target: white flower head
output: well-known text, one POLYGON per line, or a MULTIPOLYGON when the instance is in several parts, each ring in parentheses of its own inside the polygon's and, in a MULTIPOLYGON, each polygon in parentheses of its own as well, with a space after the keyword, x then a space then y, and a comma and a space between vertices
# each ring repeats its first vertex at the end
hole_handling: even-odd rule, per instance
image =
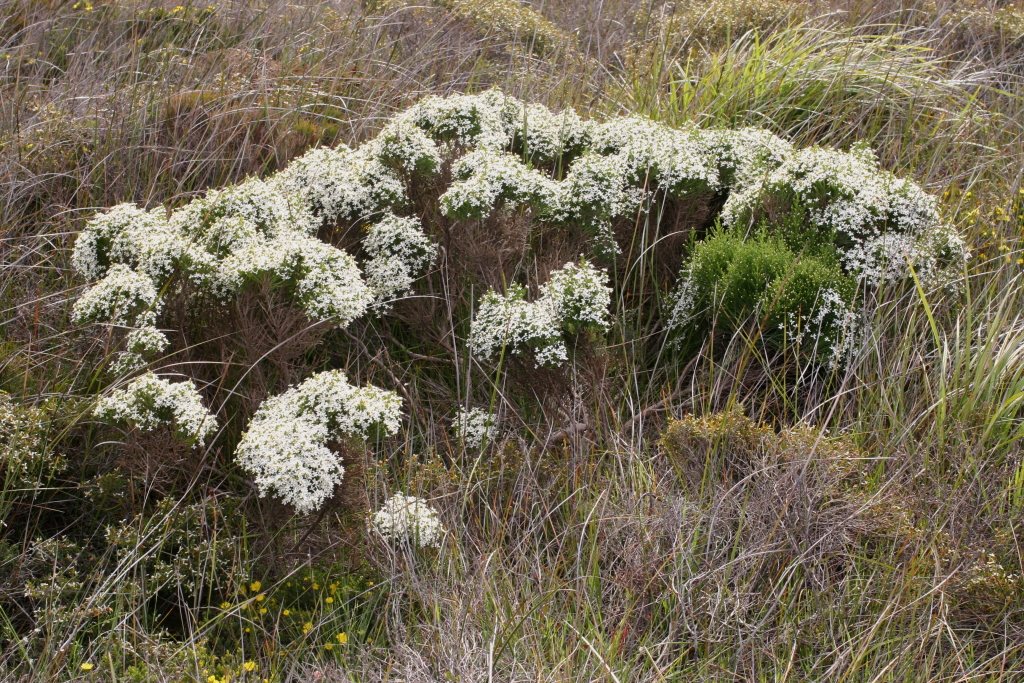
POLYGON ((550 280, 541 287, 542 299, 547 300, 563 327, 570 326, 576 328, 591 327, 603 331, 608 330, 612 288, 608 285, 609 279, 606 271, 596 269, 588 261, 582 261, 578 264, 569 262, 562 269, 552 272, 550 280))
POLYGON ((406 543, 415 548, 438 547, 446 531, 436 510, 431 507, 426 500, 412 496, 406 496, 399 492, 389 498, 378 512, 370 518, 373 526, 383 538, 392 543, 406 543))
POLYGON ((460 158, 453 167, 454 184, 440 197, 441 210, 446 216, 465 219, 481 219, 489 215, 499 200, 510 206, 531 205, 544 212, 550 212, 556 193, 557 184, 536 170, 528 167, 514 155, 496 153, 492 150, 476 150, 460 158))
POLYGON ((76 323, 96 322, 130 327, 151 325, 161 308, 158 291, 149 277, 122 264, 117 264, 108 269, 105 276, 86 291, 74 305, 73 318, 76 323))
POLYGON ((112 265, 120 264, 139 270, 158 282, 166 280, 185 256, 188 249, 187 241, 169 225, 161 210, 145 211, 130 203, 118 205, 92 218, 77 238, 71 261, 77 271, 89 280, 101 279, 112 265))
POLYGON ((526 289, 516 284, 510 286, 505 297, 491 291, 484 295, 472 323, 470 340, 473 351, 485 360, 493 358, 503 350, 518 355, 528 348, 532 348, 537 365, 560 365, 568 360, 568 352, 562 333, 591 328, 603 331, 609 327, 608 310, 612 300, 607 274, 584 261, 579 264, 568 263, 561 269, 552 272, 550 280, 541 287, 541 297, 533 302, 526 301, 526 289))
POLYGON ((272 237, 286 233, 314 234, 319 224, 309 206, 300 195, 283 193, 275 183, 255 178, 250 178, 239 184, 208 192, 203 199, 194 201, 171 216, 170 223, 183 234, 196 240, 212 253, 223 255, 257 236, 272 237))
POLYGON ((388 435, 398 431, 402 399, 393 393, 371 386, 359 388, 351 385, 342 371, 329 371, 316 374, 283 394, 266 399, 253 417, 236 450, 236 459, 243 468, 253 474, 261 495, 273 494, 303 514, 319 509, 342 480, 345 469, 337 456, 327 445, 347 435, 365 438, 375 426, 388 435))
POLYGON ((363 246, 370 258, 365 264, 367 284, 374 297, 373 307, 379 311, 386 309, 394 299, 401 297, 410 291, 414 282, 436 257, 437 249, 420 227, 419 220, 388 214, 383 220, 368 228, 363 246))
POLYGON ((405 191, 401 179, 379 159, 380 152, 369 148, 355 152, 343 146, 337 148, 315 148, 292 162, 280 173, 270 180, 281 192, 301 198, 321 223, 333 224, 343 220, 354 221, 375 215, 385 210, 405 204, 405 191))
POLYGON ((347 253, 312 237, 291 233, 268 240, 253 240, 231 254, 220 263, 220 279, 232 289, 241 289, 251 283, 258 286, 266 280, 292 293, 296 300, 313 320, 331 320, 344 327, 364 313, 372 300, 372 296, 353 257, 347 253))
POLYGON ((478 408, 467 410, 460 408, 453 423, 453 427, 457 438, 463 442, 468 448, 479 448, 483 443, 493 443, 497 428, 497 421, 495 416, 478 408))
POLYGON ((133 380, 123 389, 116 390, 98 402, 93 414, 99 419, 111 422, 123 422, 144 432, 153 430, 161 426, 171 426, 176 438, 186 443, 195 444, 206 442, 217 430, 217 419, 207 411, 195 386, 191 381, 172 383, 150 372, 133 380))

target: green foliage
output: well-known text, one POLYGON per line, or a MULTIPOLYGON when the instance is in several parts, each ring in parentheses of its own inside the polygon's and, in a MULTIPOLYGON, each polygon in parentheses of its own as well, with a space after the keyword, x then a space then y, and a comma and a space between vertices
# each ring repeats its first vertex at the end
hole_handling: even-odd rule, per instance
POLYGON ((847 313, 854 304, 857 287, 856 280, 843 272, 834 251, 827 248, 805 248, 798 251, 782 236, 763 229, 748 237, 735 228, 729 230, 718 229, 706 240, 696 243, 681 284, 680 301, 671 324, 691 335, 701 336, 711 330, 727 338, 753 322, 765 342, 782 349, 787 341, 799 344, 805 334, 815 351, 827 357, 837 352, 842 343, 847 313))

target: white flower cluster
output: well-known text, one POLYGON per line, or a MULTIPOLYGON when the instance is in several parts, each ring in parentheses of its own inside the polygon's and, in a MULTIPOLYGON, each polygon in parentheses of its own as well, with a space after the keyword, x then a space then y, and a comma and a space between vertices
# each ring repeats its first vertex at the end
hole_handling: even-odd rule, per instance
POLYGON ((482 444, 493 442, 497 427, 495 416, 478 408, 473 408, 468 411, 460 407, 453 424, 456 437, 469 448, 479 448, 482 444))
POLYGON ((407 124, 420 128, 437 141, 484 149, 498 150, 509 147, 510 137, 495 97, 487 94, 478 96, 468 95, 454 95, 447 97, 429 96, 396 117, 395 121, 400 125, 407 124))
POLYGON ((606 271, 596 269, 588 262, 582 261, 578 264, 569 261, 562 269, 552 272, 549 281, 541 286, 541 299, 549 303, 562 327, 570 327, 576 330, 583 328, 592 328, 604 331, 608 329, 610 323, 608 309, 610 305, 612 291, 606 271))
POLYGON ((438 513, 423 499, 412 496, 406 496, 399 492, 389 498, 380 509, 371 518, 372 525, 384 539, 392 543, 401 542, 407 543, 412 547, 438 547, 446 531, 440 520, 438 513))
POLYGON ((367 158, 394 169, 406 175, 417 173, 426 176, 432 175, 442 163, 441 154, 435 141, 429 137, 423 128, 410 121, 408 115, 399 115, 396 119, 384 127, 378 136, 359 149, 359 154, 367 158))
POLYGON ((285 393, 265 400, 252 419, 236 450, 236 459, 242 467, 253 474, 261 495, 274 494, 303 514, 320 508, 342 479, 345 468, 327 444, 346 435, 365 437, 373 426, 379 426, 384 433, 393 434, 399 429, 401 399, 393 393, 371 386, 360 388, 350 385, 342 371, 328 371, 314 375, 285 393))
POLYGON ((482 359, 490 359, 506 349, 515 354, 521 354, 528 348, 533 349, 537 365, 558 365, 568 360, 568 354, 563 337, 563 331, 573 332, 585 328, 607 329, 609 324, 608 311, 612 297, 607 274, 584 261, 579 264, 567 263, 563 269, 552 272, 549 282, 541 287, 541 297, 533 302, 526 302, 526 289, 516 284, 510 286, 506 295, 502 296, 491 290, 483 296, 471 328, 471 346, 482 359))
POLYGON ((416 276, 427 268, 436 256, 436 247, 421 229, 417 220, 388 214, 384 219, 368 228, 363 247, 370 257, 365 266, 367 282, 374 298, 372 306, 378 310, 385 310, 393 300, 409 292, 416 276))
POLYGON ((318 320, 331 320, 344 327, 364 313, 372 298, 372 294, 363 279, 354 258, 347 253, 311 237, 296 233, 287 233, 272 239, 251 241, 229 255, 221 263, 222 281, 228 284, 232 290, 242 289, 248 283, 255 284, 268 279, 294 293, 295 298, 311 318, 318 320))
POLYGON ((404 204, 405 189, 401 179, 376 156, 353 151, 344 146, 336 148, 316 148, 293 161, 270 181, 284 194, 301 198, 322 223, 331 224, 341 221, 355 221, 376 215, 390 207, 404 204))
POLYGON ((440 205, 443 213, 451 218, 472 219, 486 218, 499 200, 511 206, 527 204, 543 208, 549 207, 554 198, 557 184, 536 170, 528 168, 516 155, 497 153, 490 150, 476 150, 460 158, 453 167, 454 184, 440 197, 440 205))
POLYGON ((151 278, 123 264, 116 264, 107 270, 105 276, 83 294, 75 304, 73 310, 73 318, 76 323, 98 322, 130 327, 140 324, 144 325, 154 323, 161 306, 157 290, 151 278))
POLYGON ((116 205, 108 211, 95 216, 88 222, 76 241, 72 257, 72 263, 76 270, 90 280, 97 280, 105 276, 112 264, 121 264, 137 270, 158 281, 169 277, 187 250, 187 245, 169 225, 162 211, 145 211, 130 203, 116 205))
POLYGON ((753 129, 729 130, 703 130, 692 126, 674 129, 646 119, 630 117, 614 119, 591 127, 589 150, 571 165, 564 181, 560 183, 551 215, 556 220, 578 222, 598 229, 615 217, 633 217, 656 192, 679 198, 696 197, 707 193, 738 189, 781 163, 792 147, 767 131, 753 129))
POLYGON ((488 106, 496 110, 505 135, 502 146, 537 164, 549 164, 563 157, 573 157, 590 144, 590 124, 580 118, 574 110, 568 109, 556 113, 539 104, 528 104, 497 90, 491 90, 481 95, 488 106))
POLYGON ((158 293, 151 278, 123 264, 116 264, 104 270, 104 277, 84 293, 73 307, 73 318, 76 323, 96 322, 109 324, 130 330, 125 340, 126 349, 118 353, 112 370, 118 375, 132 372, 145 366, 144 356, 165 350, 169 343, 167 337, 155 327, 156 318, 162 307, 158 293))
POLYGON ((965 245, 952 227, 944 223, 938 211, 936 198, 911 181, 899 178, 879 168, 875 155, 867 147, 858 147, 848 152, 825 148, 810 148, 793 152, 760 182, 753 182, 730 196, 721 214, 725 225, 756 221, 763 215, 765 206, 796 206, 805 211, 806 228, 831 237, 838 249, 844 267, 872 286, 910 274, 907 266, 912 266, 925 282, 938 284, 950 270, 959 269, 968 257, 965 245))
POLYGON ((141 431, 151 431, 161 426, 172 426, 175 437, 188 444, 205 443, 217 430, 217 419, 203 407, 202 399, 193 383, 188 381, 173 384, 149 372, 131 381, 125 389, 115 390, 109 395, 100 399, 94 411, 94 417, 109 422, 124 422, 141 431))

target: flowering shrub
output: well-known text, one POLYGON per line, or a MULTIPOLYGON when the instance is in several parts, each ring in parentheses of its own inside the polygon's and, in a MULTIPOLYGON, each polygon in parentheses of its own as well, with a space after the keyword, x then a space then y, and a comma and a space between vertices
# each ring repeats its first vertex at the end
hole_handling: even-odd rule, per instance
POLYGON ((21 489, 29 493, 41 485, 44 476, 59 469, 62 464, 62 459, 47 452, 46 436, 47 414, 42 408, 23 406, 14 401, 4 392, 0 391, 0 446, 3 456, 0 466, 0 472, 9 490, 21 489))
MULTIPOLYGON (((387 314, 396 299, 406 296, 439 254, 431 235, 444 236, 444 277, 450 277, 451 256, 475 244, 462 244, 457 221, 472 220, 473 230, 520 232, 494 235, 506 248, 514 241, 519 272, 530 272, 529 249, 551 243, 585 251, 580 260, 553 272, 533 302, 520 282, 484 294, 470 323, 469 348, 481 360, 528 353, 537 365, 561 365, 569 360, 568 336, 606 332, 610 328, 612 292, 608 272, 587 261, 589 256, 614 265, 614 272, 630 272, 615 236, 623 224, 657 217, 669 201, 708 208, 704 225, 716 220, 722 226, 684 255, 671 316, 664 325, 673 336, 735 331, 755 315, 771 345, 797 344, 834 363, 855 338, 855 323, 864 291, 915 272, 927 286, 948 283, 967 256, 962 240, 940 217, 935 200, 916 184, 882 171, 870 150, 797 149, 764 129, 707 130, 691 124, 677 130, 636 116, 584 122, 573 110, 554 112, 493 90, 482 94, 425 98, 385 124, 379 135, 358 147, 314 148, 278 173, 210 191, 169 215, 123 203, 89 220, 76 243, 72 263, 92 284, 74 306, 75 321, 110 325, 119 337, 114 370, 123 374, 139 372, 171 343, 158 326, 165 311, 175 313, 167 325, 187 325, 189 313, 238 304, 240 294, 275 295, 251 317, 268 329, 255 331, 251 358, 265 358, 260 333, 276 348, 292 343, 291 318, 276 331, 273 307, 284 301, 310 321, 343 328, 368 313, 387 314), (321 239, 324 234, 344 238, 361 227, 362 244, 346 244, 352 254, 321 239)), ((373 425, 390 434, 397 430, 400 400, 376 387, 353 388, 340 372, 325 372, 263 403, 237 446, 238 462, 255 476, 259 488, 306 512, 320 507, 343 476, 344 468, 327 444, 345 435, 365 436, 373 425)), ((172 385, 150 373, 101 401, 97 414, 145 429, 172 423, 181 439, 203 442, 217 427, 190 383, 172 385)), ((467 446, 491 437, 491 418, 472 412, 459 415, 455 427, 467 446)), ((644 253, 664 248, 659 235, 644 253)))
POLYGON ((245 581, 244 569, 237 565, 238 539, 230 531, 241 526, 235 503, 231 498, 220 499, 209 497, 186 506, 170 497, 159 501, 151 514, 141 515, 106 529, 106 541, 121 562, 136 557, 143 557, 139 575, 146 581, 145 594, 150 595, 161 590, 179 591, 191 597, 201 597, 228 576, 245 581))
POLYGON ((401 401, 394 393, 371 386, 360 388, 350 385, 342 371, 329 371, 316 374, 283 394, 269 398, 258 409, 236 449, 236 461, 254 476, 261 495, 273 494, 300 513, 307 513, 320 508, 344 475, 344 466, 326 444, 347 435, 365 437, 375 425, 386 434, 397 432, 401 401))
POLYGON ((124 422, 142 431, 151 431, 161 426, 172 426, 175 437, 185 443, 196 444, 205 442, 217 429, 217 420, 203 406, 201 397, 191 381, 172 384, 150 372, 131 381, 125 389, 116 390, 99 401, 93 413, 100 420, 111 422, 124 422))
MULTIPOLYGON (((795 339, 812 319, 835 332, 833 321, 856 307, 846 275, 870 287, 915 273, 929 286, 950 281, 967 256, 962 239, 939 217, 935 199, 915 184, 882 171, 870 150, 795 149, 765 129, 707 130, 692 125, 677 129, 634 116, 587 123, 570 110, 556 113, 491 90, 483 94, 425 98, 387 123, 379 135, 358 148, 315 148, 266 181, 254 178, 208 194, 163 219, 158 213, 123 204, 90 220, 77 242, 73 261, 83 276, 99 280, 74 307, 77 321, 111 323, 131 330, 115 367, 126 373, 145 366, 145 358, 169 346, 155 326, 164 298, 180 287, 173 274, 211 300, 226 303, 242 291, 270 286, 284 293, 313 320, 345 327, 369 310, 384 314, 393 300, 407 294, 437 252, 416 218, 400 215, 411 207, 408 190, 412 177, 430 178, 450 161, 453 183, 439 196, 440 211, 451 220, 486 219, 496 208, 528 205, 546 230, 583 228, 597 257, 618 258, 611 227, 618 220, 634 220, 665 197, 695 200, 716 195, 727 198, 720 216, 722 225, 744 230, 760 225, 784 236, 792 255, 831 244, 830 255, 797 267, 801 275, 786 286, 776 267, 768 279, 752 272, 747 278, 773 290, 741 286, 738 274, 750 261, 732 237, 695 250, 678 283, 679 298, 669 328, 677 329, 718 305, 733 323, 772 299, 772 315, 786 320, 795 339), (363 244, 364 262, 312 236, 323 225, 372 220, 363 244), (712 277, 707 263, 731 249, 728 269, 712 277)), ((558 364, 568 359, 562 333, 607 328, 608 286, 573 266, 557 273, 537 301, 527 302, 525 290, 512 284, 503 297, 491 291, 482 298, 470 336, 475 352, 487 359, 506 346, 515 354, 532 347, 538 363, 558 364)), ((794 268, 797 262, 770 249, 759 260, 780 258, 794 268)))
POLYGON ((477 408, 473 408, 468 411, 460 408, 453 424, 456 437, 460 440, 469 448, 478 448, 485 443, 492 443, 496 428, 495 416, 477 408))
POLYGON ((371 523, 384 539, 392 543, 399 542, 407 543, 413 547, 438 547, 446 531, 437 513, 425 500, 412 496, 406 496, 399 492, 388 499, 379 511, 371 517, 371 523))

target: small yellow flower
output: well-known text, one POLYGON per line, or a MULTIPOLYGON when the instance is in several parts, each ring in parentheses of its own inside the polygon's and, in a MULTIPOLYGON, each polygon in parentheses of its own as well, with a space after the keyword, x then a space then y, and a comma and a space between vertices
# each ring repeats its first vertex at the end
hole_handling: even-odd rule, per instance
POLYGON ((328 643, 324 645, 324 649, 329 651, 333 649, 333 644, 329 643, 328 643))
POLYGON ((262 585, 260 581, 255 581, 250 584, 250 588, 253 592, 257 592, 261 589, 261 585, 262 585))
POLYGON ((313 626, 311 622, 306 622, 303 627, 303 633, 305 634, 312 630, 313 626))
POLYGON ((261 608, 259 611, 260 615, 265 614, 268 612, 267 608, 261 608))
POLYGON ((232 606, 229 602, 225 601, 220 604, 221 609, 228 609, 232 606))
POLYGON ((243 669, 248 672, 254 671, 257 667, 256 662, 252 661, 248 661, 243 664, 243 669))
POLYGON ((218 683, 218 678, 214 675, 212 675, 207 678, 207 682, 210 683, 218 683))
POLYGON ((283 616, 289 616, 290 614, 290 610, 286 609, 282 612, 283 616))
POLYGON ((94 665, 91 663, 83 663, 80 665, 80 669, 85 671, 89 671, 93 669, 94 665))
POLYGON ((247 627, 243 630, 247 633, 250 633, 251 631, 252 630, 248 627, 247 627))
POLYGON ((343 632, 338 634, 337 633, 336 639, 337 639, 339 643, 343 644, 347 643, 347 634, 343 632))
POLYGON ((318 583, 314 583, 312 587, 313 587, 314 590, 318 590, 320 587, 318 583))
POLYGON ((333 603, 334 602, 334 598, 332 597, 328 597, 325 602, 329 604, 333 603))
POLYGON ((256 601, 259 602, 263 601, 265 599, 265 595, 263 594, 259 594, 261 595, 256 596, 256 601))

